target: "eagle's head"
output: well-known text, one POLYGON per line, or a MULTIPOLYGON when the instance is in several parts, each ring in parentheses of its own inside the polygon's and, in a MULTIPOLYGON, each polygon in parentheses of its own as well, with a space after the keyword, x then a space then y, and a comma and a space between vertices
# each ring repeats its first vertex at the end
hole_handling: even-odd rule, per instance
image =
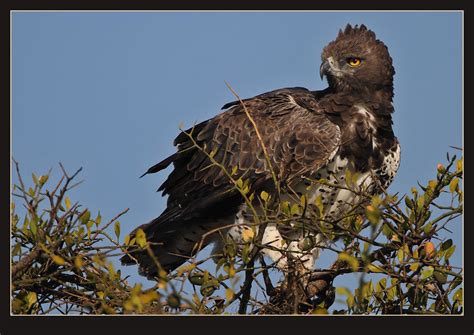
POLYGON ((357 26, 352 27, 349 23, 344 30, 340 30, 336 39, 328 44, 324 49, 322 53, 322 63, 320 69, 321 80, 326 75, 330 87, 338 91, 347 91, 376 90, 385 89, 392 90, 394 70, 388 50, 384 43, 376 39, 375 33, 367 29, 365 25, 357 26))

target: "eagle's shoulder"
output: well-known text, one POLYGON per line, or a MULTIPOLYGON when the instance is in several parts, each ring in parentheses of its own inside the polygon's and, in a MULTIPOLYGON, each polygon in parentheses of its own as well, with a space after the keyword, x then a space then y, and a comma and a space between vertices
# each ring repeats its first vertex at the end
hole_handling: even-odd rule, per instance
MULTIPOLYGON (((314 93, 306 88, 302 87, 292 87, 290 88, 284 88, 278 89, 260 94, 248 99, 243 99, 242 102, 268 101, 276 99, 276 98, 290 95, 291 96, 305 97, 308 99, 314 99, 315 97, 314 93)), ((227 103, 221 107, 221 110, 225 110, 240 104, 240 100, 236 100, 231 102, 227 103)))

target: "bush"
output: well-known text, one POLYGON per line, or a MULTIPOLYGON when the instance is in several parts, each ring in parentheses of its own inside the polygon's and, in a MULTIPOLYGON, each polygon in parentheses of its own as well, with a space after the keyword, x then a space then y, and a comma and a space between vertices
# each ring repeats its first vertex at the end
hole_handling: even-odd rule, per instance
MULTIPOLYGON (((112 263, 112 259, 137 249, 144 249, 153 255, 145 234, 139 231, 132 239, 127 235, 121 240, 121 223, 117 220, 129 210, 124 210, 108 221, 71 200, 68 192, 79 184, 75 180, 81 169, 70 176, 61 165, 62 178, 51 186, 50 173, 38 177, 33 174, 31 187, 25 183, 15 162, 19 183, 13 186, 13 194, 17 200, 11 203, 12 311, 16 314, 31 314, 68 313, 91 314, 140 313, 150 314, 177 313, 219 314, 232 312, 262 314, 312 313, 317 314, 458 314, 463 312, 463 269, 450 264, 450 259, 456 249, 452 239, 440 239, 448 229, 448 225, 463 213, 463 194, 460 182, 463 176, 463 161, 448 155, 446 167, 438 164, 436 176, 425 185, 413 188, 404 196, 384 194, 372 196, 352 183, 358 177, 347 173, 346 182, 333 185, 358 193, 360 201, 342 219, 335 221, 327 220, 321 203, 308 204, 304 195, 293 204, 272 199, 268 193, 250 194, 245 180, 235 180, 235 186, 251 204, 259 203, 255 210, 253 230, 249 228, 244 245, 237 246, 233 241, 227 241, 224 254, 191 259, 171 274, 160 273, 153 288, 145 290, 138 284, 132 287, 112 263), (301 242, 311 249, 317 242, 313 236, 321 234, 334 243, 319 246, 333 253, 333 264, 325 269, 316 269, 302 276, 296 263, 291 263, 286 271, 276 270, 274 264, 266 264, 257 252, 264 247, 261 242, 264 228, 268 222, 277 222, 282 229, 293 229, 304 224, 310 235, 301 242), (361 273, 356 290, 332 286, 336 277, 350 273, 361 273), (346 308, 336 310, 332 308, 336 295, 345 297, 346 308), (207 262, 212 256, 219 259, 215 267, 207 262), (25 211, 20 215, 16 209, 24 205, 25 211)), ((313 184, 330 182, 324 180, 312 180, 313 184)), ((281 252, 289 255, 289 250, 282 245, 281 252)))

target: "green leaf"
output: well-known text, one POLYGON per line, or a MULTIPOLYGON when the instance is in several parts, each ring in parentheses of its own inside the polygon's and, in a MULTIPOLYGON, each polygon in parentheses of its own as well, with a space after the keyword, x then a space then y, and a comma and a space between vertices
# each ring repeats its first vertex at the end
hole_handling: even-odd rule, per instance
POLYGON ((443 272, 436 270, 433 272, 433 276, 438 283, 442 285, 447 283, 447 275, 443 272))
POLYGON ((30 229, 34 237, 35 235, 36 237, 37 232, 37 228, 38 220, 36 216, 36 214, 31 220, 29 223, 30 229))
POLYGON ((267 192, 263 191, 260 193, 260 197, 263 201, 267 202, 270 197, 270 196, 267 192))
POLYGON ((203 284, 204 280, 204 274, 201 272, 193 272, 189 277, 189 281, 194 285, 195 285, 199 286, 203 284))
POLYGON ((338 295, 342 295, 347 296, 346 303, 347 301, 347 306, 351 309, 354 304, 354 297, 352 293, 348 288, 344 287, 338 287, 336 288, 336 292, 338 295))
POLYGON ((43 186, 48 180, 49 179, 49 175, 43 175, 41 176, 40 176, 39 180, 38 180, 41 186, 43 186))
POLYGON ((71 202, 69 197, 67 195, 65 198, 65 205, 67 210, 69 210, 71 207, 71 202))
POLYGON ((417 200, 417 202, 418 208, 422 208, 423 207, 425 202, 425 198, 424 196, 420 196, 417 200))
POLYGON ((432 190, 434 190, 435 189, 437 185, 437 181, 435 180, 430 180, 428 184, 429 188, 432 190))
POLYGON ((300 211, 300 209, 298 205, 299 204, 293 204, 291 207, 290 214, 291 216, 298 215, 299 215, 300 211))
POLYGON ((307 201, 306 195, 302 194, 304 195, 301 195, 300 200, 301 207, 304 208, 306 207, 307 201))
POLYGON ((404 244, 397 252, 397 257, 400 263, 404 263, 404 261, 410 254, 409 249, 407 244, 404 244))
POLYGON ((210 158, 213 158, 216 154, 218 150, 218 148, 214 148, 209 154, 210 158))
POLYGON ((349 188, 351 186, 352 178, 352 174, 350 170, 351 169, 346 169, 345 172, 345 178, 346 184, 349 188))
POLYGON ((203 296, 210 296, 215 290, 219 289, 220 284, 216 281, 218 280, 210 280, 206 282, 201 286, 200 291, 203 296))
POLYGON ((298 243, 298 246, 300 250, 305 251, 311 250, 314 246, 315 245, 314 242, 313 238, 310 236, 308 236, 306 237, 298 243))
POLYGON ((433 275, 434 269, 432 266, 426 266, 421 273, 421 279, 425 279, 431 277, 433 275))
POLYGON ((320 194, 316 197, 315 202, 315 204, 319 211, 319 214, 322 214, 324 210, 324 206, 322 200, 322 195, 320 194))
POLYGON ((391 238, 393 234, 393 233, 389 225, 385 224, 384 223, 382 230, 383 235, 386 236, 387 239, 391 239, 391 238))
POLYGON ((120 236, 120 221, 116 221, 114 225, 114 228, 115 234, 117 238, 118 240, 120 236))
POLYGON ((281 207, 282 212, 289 216, 290 214, 290 210, 289 201, 282 201, 280 205, 281 207))
POLYGON ((423 228, 423 230, 425 234, 429 234, 431 232, 432 228, 432 223, 430 222, 426 224, 423 228))
POLYGON ((329 314, 327 309, 326 308, 317 306, 317 307, 314 308, 311 312, 311 314, 318 315, 325 315, 329 314))
POLYGON ((89 222, 91 214, 90 211, 86 209, 82 214, 80 217, 80 219, 81 223, 85 225, 86 224, 89 222))
POLYGON ((403 249, 401 247, 397 252, 397 256, 399 263, 403 263, 404 262, 405 254, 403 249))
POLYGON ((365 298, 370 298, 372 295, 374 290, 372 282, 372 280, 370 280, 365 284, 363 285, 362 290, 362 297, 365 298))
POLYGON ((463 288, 459 288, 454 294, 453 297, 453 301, 456 301, 460 303, 461 305, 463 302, 463 288))
POLYGON ((368 266, 368 270, 375 273, 384 273, 384 272, 383 268, 382 268, 378 266, 373 264, 369 264, 368 266))
POLYGON ((381 205, 383 201, 382 200, 378 195, 374 195, 371 200, 371 202, 372 206, 376 208, 380 206, 381 205))
POLYGON ((445 255, 445 260, 447 260, 452 256, 455 251, 456 247, 456 245, 452 245, 451 247, 446 250, 445 255))
POLYGON ((97 228, 100 224, 102 219, 101 213, 100 215, 100 210, 95 220, 95 221, 97 228))
POLYGON ((378 283, 376 285, 376 293, 381 293, 385 290, 386 286, 386 281, 388 280, 384 277, 385 278, 380 279, 378 283))
POLYGON ((238 168, 239 167, 235 166, 233 168, 232 167, 231 176, 236 175, 238 168))
POLYGON ((242 178, 239 178, 236 182, 236 186, 240 189, 242 188, 243 184, 242 178))
POLYGON ((463 158, 459 159, 456 163, 456 172, 461 172, 463 169, 463 158))
POLYGON ((32 178, 35 185, 38 185, 39 184, 37 176, 33 173, 32 174, 32 178))
POLYGON ((397 286, 393 285, 388 289, 386 290, 387 296, 387 300, 392 301, 393 301, 396 296, 396 287, 397 286))
POLYGON ((441 244, 441 250, 445 251, 446 250, 450 248, 453 244, 453 243, 452 239, 449 239, 445 241, 441 244))
POLYGON ((372 225, 377 225, 380 219, 380 212, 378 208, 371 205, 368 205, 365 210, 366 216, 369 221, 372 225))

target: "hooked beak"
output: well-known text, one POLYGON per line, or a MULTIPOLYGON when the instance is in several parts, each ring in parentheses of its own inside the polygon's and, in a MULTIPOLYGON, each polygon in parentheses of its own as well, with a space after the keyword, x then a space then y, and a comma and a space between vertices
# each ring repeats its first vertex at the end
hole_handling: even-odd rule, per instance
POLYGON ((321 64, 320 69, 320 77, 322 81, 323 79, 323 77, 326 76, 331 68, 329 61, 327 59, 321 64))

